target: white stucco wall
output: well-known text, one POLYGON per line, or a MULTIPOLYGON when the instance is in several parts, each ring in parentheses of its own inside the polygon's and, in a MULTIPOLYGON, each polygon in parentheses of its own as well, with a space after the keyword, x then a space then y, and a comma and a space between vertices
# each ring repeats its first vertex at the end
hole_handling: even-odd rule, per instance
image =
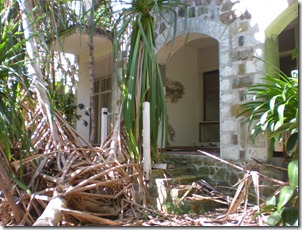
MULTIPOLYGON (((85 110, 86 112, 90 105, 90 88, 89 65, 89 61, 83 56, 79 58, 79 76, 81 76, 78 83, 77 100, 77 104, 81 103, 85 105, 85 109, 81 110, 77 107, 77 114, 82 116, 80 120, 77 121, 76 128, 80 135, 87 141, 89 141, 89 121, 89 116, 85 115, 85 110), (83 119, 87 121, 88 125, 85 127, 83 119)), ((95 61, 95 79, 107 76, 112 74, 112 55, 107 55, 102 58, 97 58, 95 61)))
POLYGON ((184 146, 191 146, 198 142, 198 117, 197 113, 198 105, 198 100, 192 101, 192 98, 198 98, 198 82, 197 53, 195 49, 183 47, 168 60, 166 67, 166 74, 171 80, 175 80, 181 82, 185 88, 183 97, 176 103, 167 102, 167 107, 169 119, 169 123, 171 124, 175 131, 175 142, 171 141, 170 142, 171 145, 184 146))
POLYGON ((203 72, 205 72, 215 70, 219 68, 218 51, 218 44, 217 46, 200 49, 198 51, 198 71, 202 73, 203 72))
POLYGON ((89 91, 90 93, 90 87, 89 74, 87 77, 87 73, 89 73, 89 63, 84 59, 80 57, 79 58, 79 78, 77 94, 77 105, 81 103, 84 104, 85 108, 81 111, 78 107, 77 110, 77 114, 81 116, 80 120, 77 121, 76 125, 76 129, 81 136, 87 141, 89 141, 89 120, 89 116, 85 115, 85 111, 89 108, 90 102, 89 91), (87 121, 88 123, 86 127, 84 123, 83 119, 87 121))

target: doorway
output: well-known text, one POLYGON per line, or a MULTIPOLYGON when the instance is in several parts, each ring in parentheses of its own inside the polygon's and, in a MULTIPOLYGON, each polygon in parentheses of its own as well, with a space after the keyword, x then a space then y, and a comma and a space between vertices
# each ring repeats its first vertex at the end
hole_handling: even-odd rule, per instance
POLYGON ((168 121, 169 126, 168 133, 167 148, 183 149, 205 147, 219 147, 220 138, 219 111, 219 64, 218 51, 219 49, 217 40, 202 34, 189 34, 187 42, 183 43, 183 37, 176 38, 174 46, 178 48, 171 52, 168 60, 166 61, 165 66, 162 70, 166 84, 166 92, 168 121))

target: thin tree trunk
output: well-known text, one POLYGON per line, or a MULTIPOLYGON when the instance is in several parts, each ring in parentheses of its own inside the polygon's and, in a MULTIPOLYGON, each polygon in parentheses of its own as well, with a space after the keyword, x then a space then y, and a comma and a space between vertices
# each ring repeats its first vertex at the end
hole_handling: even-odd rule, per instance
POLYGON ((96 139, 96 128, 97 130, 96 124, 97 118, 95 96, 95 88, 94 65, 94 49, 93 38, 90 38, 89 45, 90 60, 89 64, 90 82, 90 130, 90 143, 93 144, 95 143, 96 139))
POLYGON ((22 18, 22 23, 24 31, 24 36, 26 40, 26 48, 29 58, 29 62, 27 66, 29 74, 32 76, 32 84, 34 84, 34 89, 37 95, 39 104, 44 115, 47 117, 53 138, 54 144, 58 144, 57 130, 53 123, 53 116, 52 116, 50 103, 45 87, 46 84, 43 78, 42 72, 39 64, 39 60, 37 56, 37 51, 38 51, 35 39, 35 32, 32 23, 34 20, 32 0, 18 0, 19 5, 21 10, 22 18))
POLYGON ((61 196, 54 196, 50 201, 42 214, 36 221, 33 225, 34 226, 58 226, 58 224, 62 219, 62 209, 65 208, 66 208, 67 202, 68 201, 61 196))
POLYGON ((88 19, 89 23, 88 31, 89 33, 89 51, 90 59, 89 64, 90 84, 90 143, 93 144, 96 142, 97 118, 95 96, 95 78, 94 73, 95 75, 94 66, 94 56, 93 29, 94 28, 93 23, 94 5, 94 1, 92 1, 92 9, 91 14, 88 19))

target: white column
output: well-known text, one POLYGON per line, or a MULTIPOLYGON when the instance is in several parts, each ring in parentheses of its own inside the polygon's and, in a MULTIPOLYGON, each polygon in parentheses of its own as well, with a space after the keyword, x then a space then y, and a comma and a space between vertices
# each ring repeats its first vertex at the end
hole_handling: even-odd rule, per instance
POLYGON ((108 108, 102 108, 101 111, 101 145, 102 145, 107 137, 108 133, 108 108))
POLYGON ((150 180, 151 170, 151 154, 150 135, 150 103, 148 102, 144 102, 143 105, 143 172, 144 178, 147 182, 148 181, 150 180))

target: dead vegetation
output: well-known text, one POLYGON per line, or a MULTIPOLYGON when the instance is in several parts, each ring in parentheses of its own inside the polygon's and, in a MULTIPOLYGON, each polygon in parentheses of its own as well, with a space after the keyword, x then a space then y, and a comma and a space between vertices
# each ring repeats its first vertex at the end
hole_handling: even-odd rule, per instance
POLYGON ((2 185, 1 190, 12 188, 14 189, 5 195, 5 199, 1 197, 1 212, 3 213, 9 209, 19 211, 11 213, 10 217, 1 215, 3 225, 13 224, 24 225, 54 226, 65 223, 67 225, 122 225, 120 219, 127 218, 129 214, 133 217, 133 205, 139 205, 147 208, 148 197, 139 165, 131 161, 122 134, 115 138, 114 152, 111 147, 113 133, 109 137, 105 145, 101 147, 92 147, 81 138, 65 121, 58 112, 54 116, 54 126, 57 131, 56 140, 51 133, 47 122, 37 109, 32 115, 29 110, 27 131, 32 130, 31 140, 33 144, 32 152, 28 153, 24 158, 10 162, 7 159, 4 163, 14 174, 13 178, 8 175, 9 183, 2 185), (9 198, 18 202, 8 202, 9 198), (39 150, 38 154, 34 149, 39 150))
MULTIPOLYGON (((32 114, 29 109, 27 115, 28 120, 26 133, 31 133, 32 149, 23 158, 11 162, 2 156, 2 163, 13 175, 6 174, 7 178, 1 185, 1 192, 7 191, 1 199, 0 203, 1 219, 2 225, 35 226, 166 226, 219 226, 223 225, 252 226, 265 226, 266 214, 255 216, 259 212, 261 204, 259 198, 259 178, 268 179, 280 185, 285 183, 264 176, 255 171, 247 171, 243 179, 236 186, 238 191, 231 199, 204 181, 198 181, 192 184, 192 189, 198 189, 202 192, 191 197, 196 200, 204 200, 221 203, 229 204, 229 208, 217 209, 213 212, 207 212, 199 215, 195 214, 173 215, 159 212, 151 209, 147 190, 142 173, 140 165, 131 161, 130 157, 122 130, 118 127, 111 133, 103 146, 99 147, 92 147, 81 138, 73 128, 68 125, 58 112, 54 114, 54 126, 57 131, 55 139, 50 131, 47 120, 43 118, 41 110, 35 110, 32 114), (248 193, 253 184, 257 198, 257 205, 248 204, 248 193)), ((209 157, 213 157, 228 164, 228 162, 208 154, 209 157)), ((188 194, 187 192, 181 199, 185 199, 188 194)), ((229 166, 239 168, 235 164, 229 166)))

